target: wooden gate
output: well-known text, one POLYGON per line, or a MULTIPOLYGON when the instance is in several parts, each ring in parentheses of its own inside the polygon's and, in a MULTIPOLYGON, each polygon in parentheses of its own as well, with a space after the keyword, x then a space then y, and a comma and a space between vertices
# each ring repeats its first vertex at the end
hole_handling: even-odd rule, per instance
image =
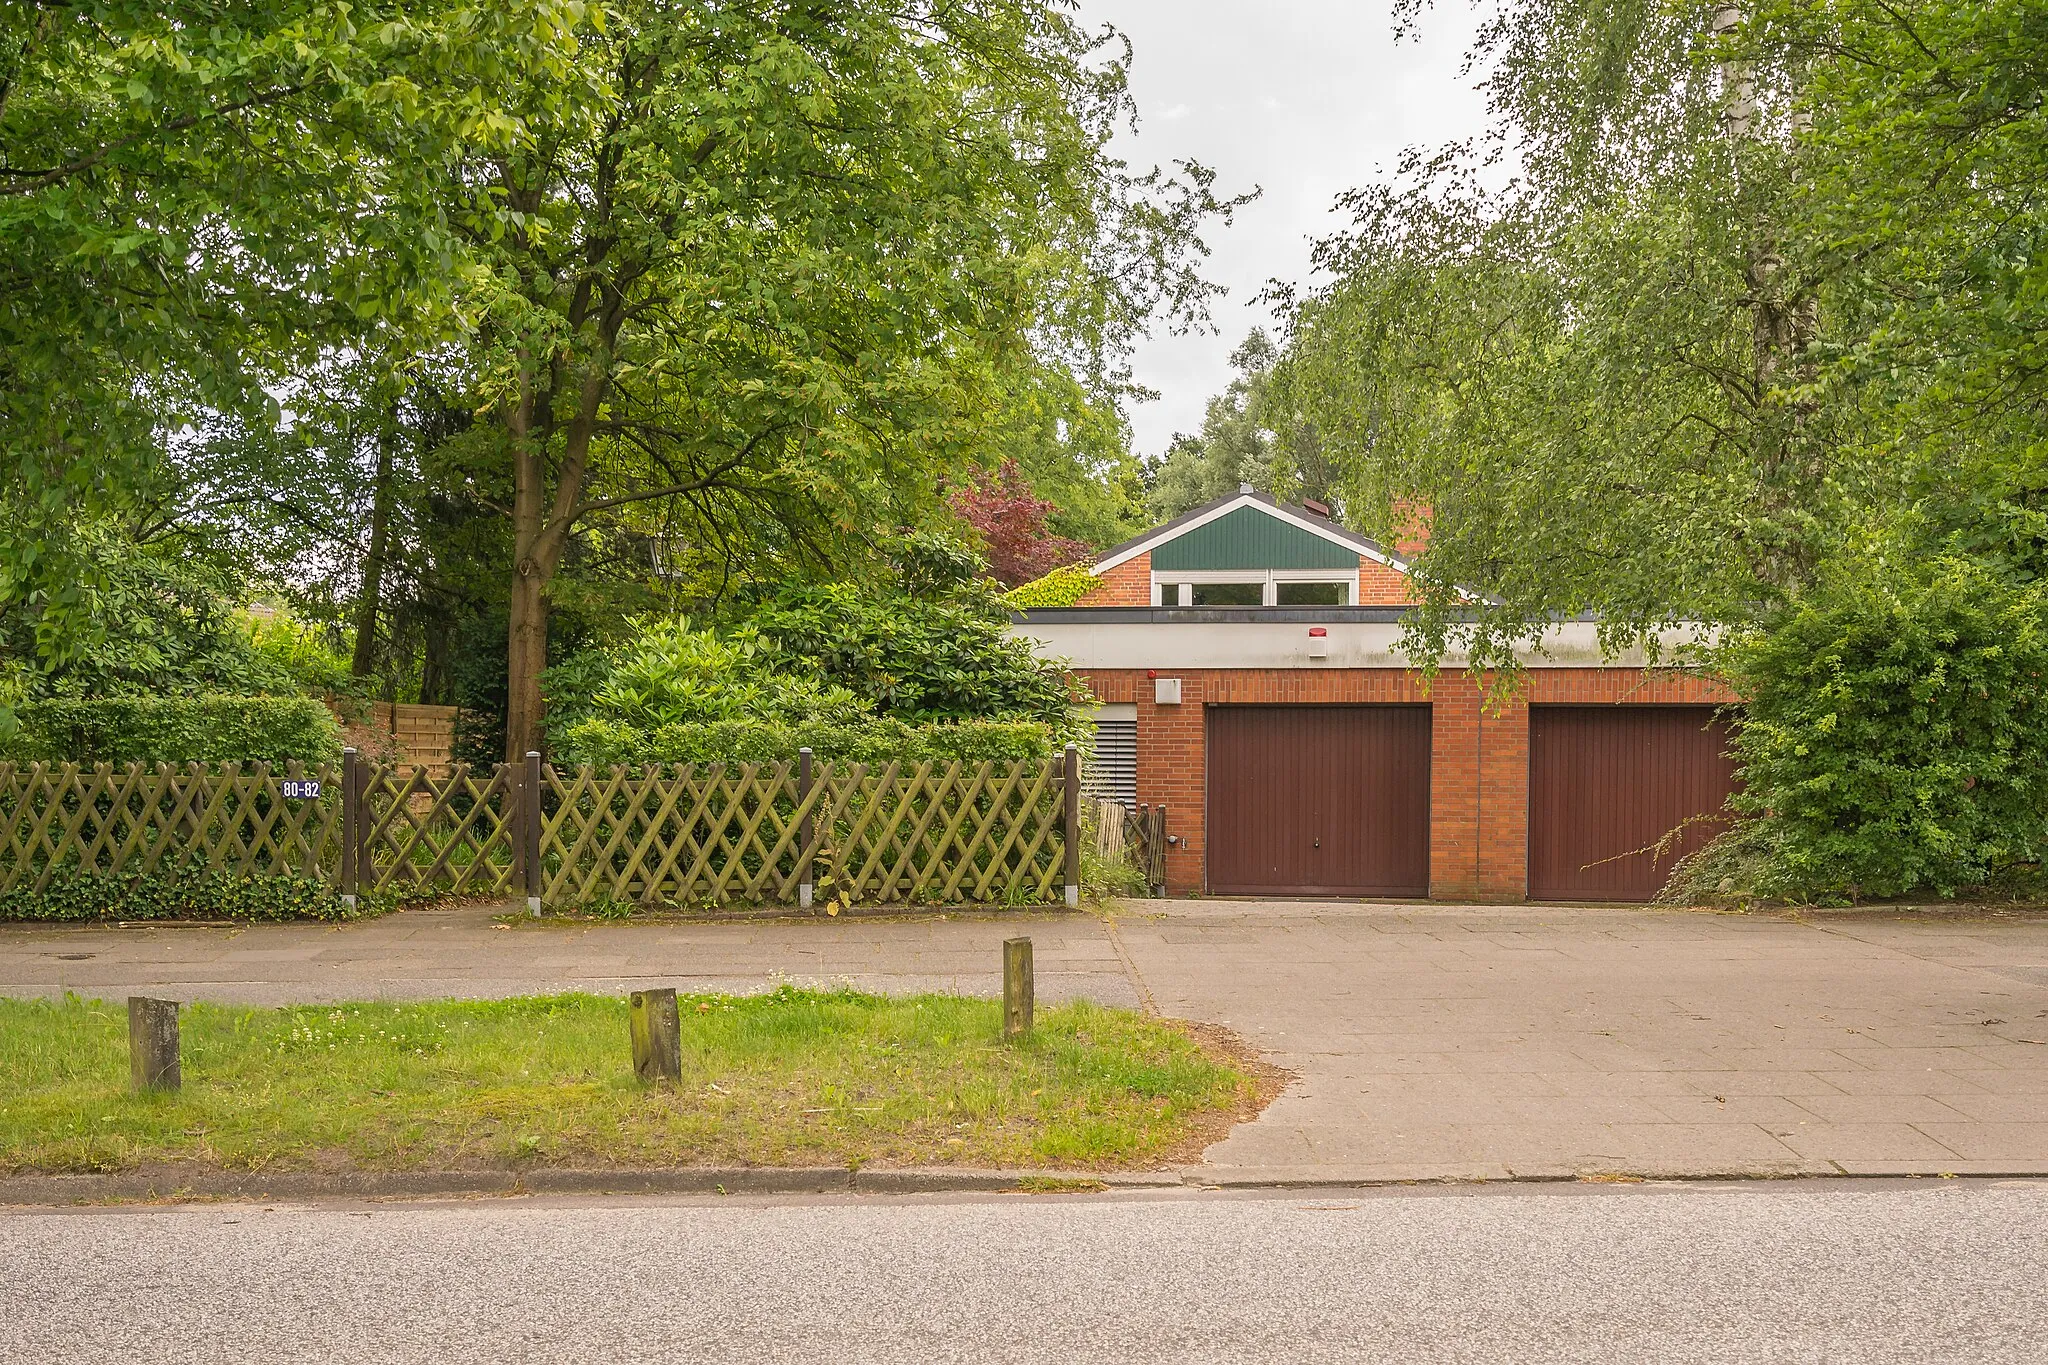
POLYGON ((1427 705, 1302 705, 1208 707, 1207 882, 1218 894, 1422 897, 1428 892, 1431 711, 1427 705))
POLYGON ((1660 890, 1678 859, 1704 845, 1726 826, 1721 814, 1736 782, 1727 729, 1713 707, 1672 705, 1536 706, 1530 709, 1528 894, 1535 899, 1647 901, 1660 890))

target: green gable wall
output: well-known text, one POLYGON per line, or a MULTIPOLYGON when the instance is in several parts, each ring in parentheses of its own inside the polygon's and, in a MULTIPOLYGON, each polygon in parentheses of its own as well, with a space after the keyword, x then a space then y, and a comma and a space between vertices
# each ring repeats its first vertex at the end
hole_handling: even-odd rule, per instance
POLYGON ((1252 506, 1245 506, 1157 545, 1151 551, 1151 567, 1156 572, 1199 570, 1301 569, 1357 569, 1359 558, 1356 552, 1308 532, 1252 506))

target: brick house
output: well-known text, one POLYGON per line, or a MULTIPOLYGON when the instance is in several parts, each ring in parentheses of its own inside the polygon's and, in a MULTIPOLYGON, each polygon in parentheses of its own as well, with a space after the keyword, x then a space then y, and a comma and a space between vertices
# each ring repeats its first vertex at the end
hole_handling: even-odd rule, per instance
POLYGON ((1096 785, 1106 796, 1168 808, 1168 889, 1226 894, 1509 900, 1643 900, 1657 891, 1675 859, 1709 839, 1734 777, 1716 708, 1734 698, 1705 680, 1645 668, 1642 658, 1602 659, 1590 620, 1552 626, 1512 701, 1485 703, 1483 684, 1449 661, 1431 682, 1398 651, 1410 559, 1332 523, 1319 505, 1285 505, 1245 488, 1107 551, 1089 567, 1100 584, 1073 607, 1018 612, 1012 630, 1087 678, 1099 702, 1096 785))

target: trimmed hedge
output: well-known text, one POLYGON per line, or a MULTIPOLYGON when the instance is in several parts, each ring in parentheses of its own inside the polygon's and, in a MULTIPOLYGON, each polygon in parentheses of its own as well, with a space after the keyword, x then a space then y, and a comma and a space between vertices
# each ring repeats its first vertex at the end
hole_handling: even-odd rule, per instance
POLYGON ((342 734, 336 718, 321 701, 303 697, 198 696, 39 700, 17 707, 20 729, 0 741, 0 757, 19 761, 140 762, 324 762, 339 758, 342 734))
POLYGON ((974 720, 916 725, 886 718, 855 726, 810 721, 788 725, 758 721, 733 721, 694 725, 669 725, 646 731, 614 721, 587 720, 571 728, 554 757, 554 762, 599 766, 766 763, 795 758, 800 748, 809 747, 818 761, 857 762, 876 765, 894 761, 913 763, 924 761, 1002 762, 1050 759, 1059 748, 1051 727, 1037 722, 974 720))

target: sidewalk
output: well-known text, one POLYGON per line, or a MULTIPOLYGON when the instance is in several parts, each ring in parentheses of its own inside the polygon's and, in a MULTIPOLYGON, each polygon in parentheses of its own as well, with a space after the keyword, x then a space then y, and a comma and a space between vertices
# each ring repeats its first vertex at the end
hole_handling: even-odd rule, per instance
POLYGON ((1130 903, 1112 926, 1090 916, 1051 914, 717 924, 496 927, 483 909, 413 912, 350 926, 256 926, 239 930, 0 927, 0 994, 147 994, 253 1003, 627 989, 655 983, 702 991, 845 982, 871 990, 998 992, 1000 940, 1032 936, 1041 998, 1084 997, 1229 1025, 1298 1077, 1266 1114, 1211 1148, 1189 1178, 1214 1184, 1584 1176, 2048 1173, 2048 917, 1835 913, 1798 919, 1626 908, 1464 907, 1175 901, 1130 903))
POLYGON ((868 991, 999 994, 1001 940, 1021 935, 1033 938, 1039 996, 1053 1000, 1079 996, 1134 1008, 1140 1002, 1098 920, 1079 914, 935 915, 901 918, 781 919, 705 924, 575 924, 545 920, 502 927, 496 919, 508 906, 409 911, 348 925, 292 924, 223 929, 154 927, 126 929, 0 926, 0 996, 159 994, 179 999, 268 1005, 370 999, 479 998, 576 991, 619 994, 651 985, 692 992, 751 992, 788 980, 804 985, 849 984, 868 991))

